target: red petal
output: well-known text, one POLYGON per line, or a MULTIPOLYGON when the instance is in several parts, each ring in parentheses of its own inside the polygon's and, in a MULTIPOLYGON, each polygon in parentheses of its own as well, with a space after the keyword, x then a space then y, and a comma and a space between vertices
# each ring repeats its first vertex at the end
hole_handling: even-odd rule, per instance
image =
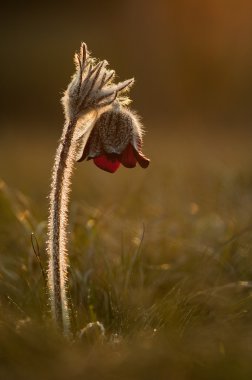
POLYGON ((106 155, 102 155, 102 156, 95 157, 93 160, 96 166, 103 170, 108 172, 113 173, 119 168, 120 164, 120 162, 116 159, 110 160, 106 155))
POLYGON ((147 168, 149 166, 150 160, 148 158, 144 156, 142 152, 139 152, 135 150, 135 152, 136 158, 139 164, 142 168, 147 168))
POLYGON ((136 166, 136 162, 137 162, 135 155, 135 151, 132 145, 130 144, 129 143, 121 155, 120 160, 123 165, 127 168, 132 168, 136 166))

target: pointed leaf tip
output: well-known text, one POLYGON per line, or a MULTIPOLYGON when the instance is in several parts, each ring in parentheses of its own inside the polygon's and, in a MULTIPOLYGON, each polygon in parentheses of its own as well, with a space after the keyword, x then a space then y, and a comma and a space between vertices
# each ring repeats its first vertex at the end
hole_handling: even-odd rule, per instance
POLYGON ((117 90, 118 92, 121 91, 125 90, 126 91, 132 86, 134 82, 134 78, 131 79, 127 80, 126 80, 117 84, 117 90))
POLYGON ((84 64, 87 58, 87 45, 83 42, 81 43, 80 52, 80 56, 83 64, 84 64))
POLYGON ((128 82, 127 87, 129 87, 133 86, 133 85, 135 81, 135 79, 133 78, 130 79, 125 81, 126 82, 128 82))

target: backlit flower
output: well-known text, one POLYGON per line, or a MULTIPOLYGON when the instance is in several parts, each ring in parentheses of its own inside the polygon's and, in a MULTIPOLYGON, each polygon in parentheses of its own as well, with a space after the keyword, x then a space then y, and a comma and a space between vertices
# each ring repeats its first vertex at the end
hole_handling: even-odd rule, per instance
POLYGON ((118 104, 101 114, 96 121, 85 146, 77 161, 80 162, 80 161, 93 159, 95 165, 104 170, 113 173, 119 168, 120 164, 128 168, 135 168, 137 161, 142 168, 147 168, 149 164, 149 159, 144 156, 141 150, 142 146, 142 137, 143 133, 142 128, 137 116, 128 109, 118 104))

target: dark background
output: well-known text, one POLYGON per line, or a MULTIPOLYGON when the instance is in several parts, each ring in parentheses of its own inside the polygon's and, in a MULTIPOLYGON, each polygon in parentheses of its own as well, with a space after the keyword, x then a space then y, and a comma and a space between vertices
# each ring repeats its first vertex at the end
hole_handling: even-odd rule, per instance
POLYGON ((146 119, 157 124, 161 122, 179 121, 183 123, 208 124, 212 127, 245 125, 250 128, 252 116, 251 106, 252 88, 252 5, 250 0, 236 0, 146 1, 142 0, 114 1, 100 1, 94 0, 89 2, 53 2, 49 4, 42 2, 26 3, 22 2, 1 6, 1 132, 6 129, 6 125, 13 130, 20 127, 21 123, 27 128, 34 129, 34 122, 43 123, 45 128, 51 128, 52 121, 60 124, 62 117, 59 99, 73 71, 72 58, 81 41, 85 41, 95 56, 102 59, 106 58, 122 80, 132 76, 136 76, 136 84, 133 91, 134 105, 146 119))
MULTIPOLYGON (((171 162, 180 161, 182 167, 193 156, 196 161, 219 159, 218 165, 226 165, 227 157, 230 165, 243 159, 245 163, 251 151, 252 113, 252 6, 250 0, 208 0, 174 1, 156 0, 100 1, 94 0, 87 2, 12 2, 2 5, 0 29, 1 49, 0 176, 11 186, 19 189, 34 198, 41 195, 45 205, 54 153, 64 120, 60 99, 74 70, 73 55, 79 48, 81 41, 85 41, 95 57, 109 60, 111 69, 115 69, 119 80, 135 77, 136 82, 131 92, 132 106, 141 116, 146 129, 144 152, 153 161, 147 172, 136 169, 129 174, 127 170, 120 170, 113 179, 125 175, 125 181, 140 181, 141 176, 157 174, 162 166, 169 169, 171 162)), ((102 185, 107 181, 112 187, 111 177, 97 169, 91 171, 92 163, 83 163, 80 167, 80 177, 74 181, 80 184, 80 197, 83 197, 83 178, 90 174, 94 176, 94 189, 99 176, 102 185)))

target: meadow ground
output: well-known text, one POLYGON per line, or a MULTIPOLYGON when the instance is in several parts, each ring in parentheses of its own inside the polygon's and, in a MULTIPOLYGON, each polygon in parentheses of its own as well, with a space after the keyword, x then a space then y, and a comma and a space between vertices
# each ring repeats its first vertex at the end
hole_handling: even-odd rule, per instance
POLYGON ((221 131, 209 132, 185 130, 178 127, 173 132, 162 129, 152 136, 147 134, 144 152, 152 159, 149 169, 120 170, 113 175, 99 171, 92 162, 79 164, 75 172, 71 202, 69 233, 70 244, 69 291, 71 298, 73 339, 69 341, 62 338, 51 325, 43 273, 46 269, 47 259, 45 250, 47 206, 47 195, 49 191, 49 178, 57 137, 4 135, 0 144, 0 379, 48 379, 114 379, 157 380, 252 379, 252 139, 247 131, 221 131), (103 335, 96 330, 90 330, 79 338, 79 332, 90 322, 100 321, 106 330, 103 335), (34 248, 31 243, 32 232, 34 248))

